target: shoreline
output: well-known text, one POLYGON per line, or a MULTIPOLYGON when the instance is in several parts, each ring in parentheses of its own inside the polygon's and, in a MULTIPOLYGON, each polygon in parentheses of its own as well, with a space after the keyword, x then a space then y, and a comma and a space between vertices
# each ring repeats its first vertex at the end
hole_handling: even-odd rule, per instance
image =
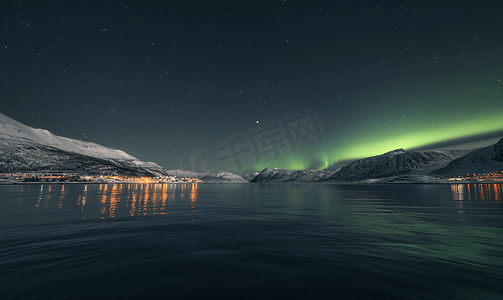
MULTIPOLYGON (((435 182, 364 182, 267 182, 263 183, 241 182, 227 182, 231 184, 235 183, 248 184, 250 183, 255 184, 317 184, 350 185, 384 185, 423 184, 443 185, 462 184, 503 184, 503 181, 490 180, 480 181, 471 181, 465 180, 463 181, 435 182)), ((222 183, 198 181, 200 182, 167 182, 163 183, 159 182, 146 183, 140 182, 0 182, 0 186, 3 185, 67 185, 65 184, 74 185, 91 184, 95 185, 102 184, 160 184, 164 185, 173 184, 222 184, 222 183)))
POLYGON ((206 183, 208 182, 204 182, 200 181, 201 182, 167 182, 163 183, 157 182, 148 183, 132 182, 0 182, 0 185, 35 185, 56 184, 60 185, 69 184, 191 184, 206 183))

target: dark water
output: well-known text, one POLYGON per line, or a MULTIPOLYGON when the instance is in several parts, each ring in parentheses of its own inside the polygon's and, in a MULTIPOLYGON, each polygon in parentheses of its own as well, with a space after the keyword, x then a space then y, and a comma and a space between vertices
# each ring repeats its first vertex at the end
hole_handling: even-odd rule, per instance
POLYGON ((7 299, 503 299, 503 185, 493 184, 431 185, 362 185, 291 184, 107 185, 76 185, 46 185, 0 186, 0 299, 7 299))

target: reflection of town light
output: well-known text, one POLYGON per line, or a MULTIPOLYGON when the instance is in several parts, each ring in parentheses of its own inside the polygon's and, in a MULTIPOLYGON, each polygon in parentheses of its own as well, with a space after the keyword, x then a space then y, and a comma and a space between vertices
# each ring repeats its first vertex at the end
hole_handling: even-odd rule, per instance
POLYGON ((58 204, 58 208, 61 208, 62 207, 65 194, 65 187, 63 184, 61 188, 60 200, 58 204))
POLYGON ((502 191, 502 185, 497 183, 489 184, 483 183, 485 184, 468 184, 467 188, 468 194, 468 200, 480 201, 495 200, 497 203, 502 201, 501 197, 502 191))
POLYGON ((453 195, 454 200, 456 201, 460 201, 464 200, 463 193, 463 189, 464 185, 462 184, 452 184, 451 187, 451 191, 453 195))
MULTIPOLYGON (((177 199, 181 205, 189 209, 188 214, 193 223, 195 221, 196 207, 198 192, 198 186, 197 181, 180 183, 162 183, 154 182, 142 184, 128 183, 103 183, 90 186, 93 191, 91 198, 97 200, 99 206, 98 209, 101 213, 101 219, 112 218, 116 217, 119 211, 120 204, 122 200, 124 213, 131 216, 151 215, 152 216, 176 213, 176 210, 168 211, 169 205, 173 205, 177 199), (180 198, 176 199, 176 190, 179 189, 178 195, 180 198)), ((51 197, 51 190, 53 186, 56 189, 52 195, 56 198, 59 196, 58 208, 62 208, 62 204, 69 205, 62 202, 68 188, 64 185, 51 185, 45 187, 41 184, 37 202, 35 206, 41 209, 45 206, 46 210, 49 206, 49 200, 51 197)), ((75 200, 74 205, 78 206, 78 210, 83 213, 87 201, 88 191, 88 184, 83 184, 81 189, 75 200)), ((490 188, 492 194, 498 194, 494 186, 490 188)))

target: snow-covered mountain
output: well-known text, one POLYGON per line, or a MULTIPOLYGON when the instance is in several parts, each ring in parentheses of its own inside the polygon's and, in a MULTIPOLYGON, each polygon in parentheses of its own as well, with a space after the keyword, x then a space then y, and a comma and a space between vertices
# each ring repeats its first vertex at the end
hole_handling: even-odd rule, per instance
POLYGON ((434 175, 451 176, 457 176, 465 174, 479 174, 503 171, 503 137, 499 142, 493 145, 475 150, 463 156, 453 160, 448 165, 433 172, 434 175))
POLYGON ((155 176, 165 174, 163 168, 153 162, 144 162, 120 150, 112 149, 96 144, 58 136, 43 129, 37 129, 27 126, 0 113, 0 172, 40 172, 47 171, 52 172, 56 171, 77 172, 84 174, 113 174, 137 176, 155 176))
POLYGON ((15 141, 23 143, 30 143, 43 145, 65 151, 93 157, 100 158, 105 158, 131 160, 137 160, 136 158, 120 150, 112 149, 93 143, 57 136, 46 130, 42 129, 37 129, 27 126, 0 113, 0 139, 10 141, 15 141))
POLYGON ((176 169, 172 170, 166 170, 166 174, 170 176, 175 176, 181 178, 198 178, 198 179, 203 175, 207 173, 199 173, 191 171, 180 169, 176 169))
POLYGON ((211 173, 201 176, 200 179, 205 182, 218 183, 250 183, 242 177, 233 173, 226 171, 224 171, 220 172, 211 173))
POLYGON ((289 170, 273 168, 267 168, 262 171, 246 175, 245 178, 230 172, 199 173, 183 170, 174 170, 166 171, 155 163, 142 161, 120 150, 112 149, 93 143, 57 136, 44 129, 37 129, 27 126, 0 113, 0 173, 25 172, 50 172, 59 171, 83 174, 114 174, 130 176, 148 176, 171 175, 195 178, 208 182, 331 182, 339 181, 367 182, 437 182, 434 177, 426 177, 417 175, 454 176, 470 173, 488 173, 503 170, 503 139, 494 145, 471 151, 464 150, 426 151, 406 151, 399 149, 380 155, 358 160, 338 170, 289 170))
POLYGON ((353 182, 359 184, 415 184, 420 183, 420 184, 443 183, 449 183, 448 179, 440 179, 437 177, 425 175, 397 175, 399 176, 384 177, 372 179, 367 179, 359 181, 353 182))
POLYGON ((253 172, 255 173, 251 173, 244 176, 244 179, 250 182, 259 174, 261 173, 259 172, 253 172))
MULTIPOLYGON (((273 168, 267 168, 260 172, 247 175, 245 178, 252 182, 260 183, 269 182, 326 182, 349 181, 359 181, 372 178, 379 178, 403 175, 425 175, 445 166, 453 160, 464 155, 469 152, 465 150, 429 151, 405 151, 402 149, 398 149, 381 155, 358 160, 337 170, 289 170, 273 168)), ((406 177, 414 181, 427 181, 431 178, 415 177, 406 177)), ((400 177, 396 182, 403 182, 400 177)))
POLYGON ((258 183, 273 182, 314 182, 319 181, 325 179, 329 177, 337 172, 337 170, 328 170, 324 171, 314 170, 292 170, 272 168, 267 168, 257 174, 253 173, 254 174, 247 175, 247 177, 251 178, 250 182, 258 183))
POLYGON ((470 151, 463 150, 427 151, 405 151, 401 148, 393 151, 380 155, 358 160, 348 165, 341 168, 338 172, 327 178, 320 181, 357 181, 372 178, 377 178, 394 176, 399 175, 425 175, 445 166, 453 160, 462 156, 470 151))
POLYGON ((188 178, 197 178, 205 182, 210 183, 248 183, 249 181, 240 176, 233 173, 227 171, 217 172, 209 172, 199 173, 191 171, 176 169, 178 170, 170 170, 166 171, 166 175, 188 178))
MULTIPOLYGON (((267 168, 260 172, 255 172, 247 175, 243 178, 254 183, 277 182, 345 182, 349 181, 360 183, 446 183, 447 181, 436 178, 443 175, 459 175, 469 173, 485 173, 503 170, 503 139, 496 144, 492 146, 472 151, 466 150, 420 151, 406 151, 399 149, 380 155, 358 160, 351 163, 337 170, 291 170, 272 168, 267 168)), ((168 171, 180 177, 202 177, 201 173, 179 170, 175 170, 179 173, 168 171)))

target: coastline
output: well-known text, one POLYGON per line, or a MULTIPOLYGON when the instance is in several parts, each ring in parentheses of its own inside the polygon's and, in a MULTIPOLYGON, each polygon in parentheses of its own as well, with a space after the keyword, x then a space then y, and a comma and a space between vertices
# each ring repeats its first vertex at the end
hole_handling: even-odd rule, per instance
POLYGON ((200 182, 0 182, 0 185, 39 185, 52 184, 57 185, 74 184, 78 185, 79 184, 164 184, 191 184, 208 183, 206 182, 198 181, 200 182))
MULTIPOLYGON (((252 184, 304 184, 306 183, 311 184, 334 185, 398 185, 409 184, 440 185, 475 184, 503 184, 503 180, 486 180, 482 181, 470 180, 448 181, 442 182, 381 182, 377 180, 372 182, 276 182, 254 183, 252 184)), ((94 185, 105 184, 160 184, 164 185, 177 184, 222 184, 222 182, 208 182, 200 181, 198 182, 0 182, 0 186, 3 185, 71 185, 85 185, 90 184, 94 185)), ((248 184, 253 182, 227 182, 230 183, 248 184)))

